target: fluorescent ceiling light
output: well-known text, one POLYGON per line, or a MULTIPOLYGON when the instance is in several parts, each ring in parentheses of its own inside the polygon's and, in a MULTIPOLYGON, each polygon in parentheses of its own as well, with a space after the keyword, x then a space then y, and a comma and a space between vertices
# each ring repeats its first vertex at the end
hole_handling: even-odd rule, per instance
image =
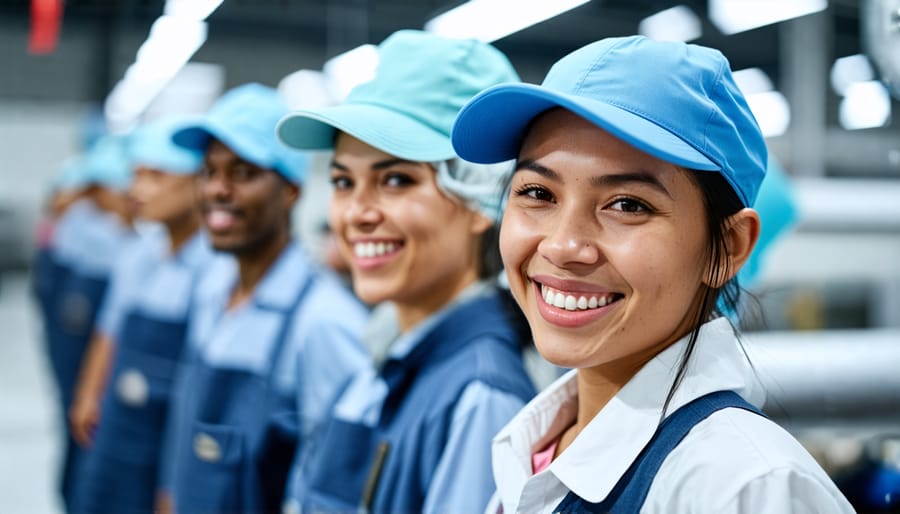
POLYGON ((867 57, 861 54, 858 54, 840 58, 835 61, 831 69, 830 76, 831 83, 834 90, 839 96, 844 96, 847 88, 853 83, 870 81, 875 78, 874 71, 867 57))
POLYGON ((588 2, 589 0, 471 0, 432 19, 425 24, 425 30, 446 37, 473 38, 488 42, 492 42, 563 13, 588 2))
POLYGON ((747 95, 746 99, 749 106, 760 127, 760 129, 764 137, 774 137, 784 134, 787 130, 790 124, 790 108, 787 100, 784 95, 777 91, 769 91, 747 95))
POLYGON ((202 21, 206 19, 210 15, 223 3, 223 0, 167 0, 164 9, 164 14, 202 21))
POLYGON ((322 68, 327 80, 329 92, 336 103, 342 102, 353 88, 362 83, 370 81, 374 78, 379 59, 376 47, 370 44, 360 46, 336 56, 326 62, 322 68))
POLYGON ((739 88, 744 95, 748 95, 772 91, 774 88, 773 83, 766 73, 759 68, 748 68, 742 70, 734 71, 733 76, 739 88))
POLYGON ((891 101, 887 89, 881 82, 873 80, 864 82, 856 82, 849 85, 845 91, 845 95, 840 104, 839 111, 839 121, 842 127, 848 130, 852 130, 881 127, 887 124, 891 116, 891 101))
POLYGON ((207 26, 204 20, 221 4, 223 0, 167 0, 163 9, 163 14, 153 24, 147 39, 138 50, 135 61, 126 71, 125 75, 114 87, 105 101, 104 109, 108 124, 113 132, 129 130, 136 124, 140 116, 173 78, 182 70, 193 55, 207 39, 207 26))
POLYGON ((724 34, 729 35, 821 11, 827 7, 827 0, 709 0, 708 7, 708 15, 710 19, 724 34))
POLYGON ((652 39, 662 41, 674 41, 685 42, 697 39, 702 35, 702 28, 701 21, 691 9, 683 5, 679 5, 659 12, 642 20, 639 25, 638 30, 640 34, 652 39))
POLYGON ((326 77, 323 72, 306 69, 301 69, 286 76, 278 83, 277 90, 290 109, 294 110, 323 108, 334 104, 329 90, 326 77))

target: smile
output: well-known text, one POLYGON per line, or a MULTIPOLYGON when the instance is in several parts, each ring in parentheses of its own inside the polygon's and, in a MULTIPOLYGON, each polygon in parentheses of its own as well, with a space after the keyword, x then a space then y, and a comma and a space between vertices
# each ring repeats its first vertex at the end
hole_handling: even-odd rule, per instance
POLYGON ((553 289, 541 283, 541 295, 545 303, 560 309, 564 309, 569 311, 584 310, 591 310, 604 307, 615 301, 619 295, 612 293, 599 294, 567 293, 553 289))
POLYGON ((353 245, 353 251, 356 258, 367 258, 382 257, 397 252, 402 245, 391 241, 368 241, 366 242, 358 242, 353 245))

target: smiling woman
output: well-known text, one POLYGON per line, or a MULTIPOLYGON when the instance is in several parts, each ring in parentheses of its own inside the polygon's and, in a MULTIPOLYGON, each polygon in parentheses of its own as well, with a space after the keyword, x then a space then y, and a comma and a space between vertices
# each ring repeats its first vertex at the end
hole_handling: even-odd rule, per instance
POLYGON ((341 251, 350 264, 354 292, 367 303, 385 303, 396 330, 375 333, 367 341, 372 348, 388 345, 387 359, 374 370, 357 375, 338 399, 316 447, 297 464, 292 499, 303 512, 347 512, 357 510, 377 512, 469 513, 482 511, 494 488, 490 476, 490 438, 534 394, 521 355, 523 325, 506 292, 496 288, 497 266, 491 264, 490 252, 496 253, 495 214, 502 173, 493 167, 473 164, 457 159, 448 136, 459 107, 483 88, 518 79, 507 59, 493 47, 475 40, 447 39, 416 31, 400 31, 379 46, 380 62, 375 79, 354 89, 344 104, 319 111, 301 111, 282 120, 278 131, 283 141, 300 149, 334 149, 330 173, 334 191, 329 218, 341 251))
POLYGON ((518 158, 500 233, 500 246, 513 295, 528 320, 539 352, 553 363, 575 369, 535 398, 494 438, 494 471, 499 493, 492 511, 512 512, 721 513, 853 512, 817 464, 790 435, 758 412, 764 394, 730 324, 718 309, 718 300, 733 308, 739 289, 735 276, 749 257, 758 238, 760 221, 751 206, 765 174, 767 147, 722 54, 709 48, 633 37, 603 40, 579 49, 555 64, 542 85, 499 85, 480 94, 463 107, 454 127, 453 142, 461 157, 484 164, 518 158))

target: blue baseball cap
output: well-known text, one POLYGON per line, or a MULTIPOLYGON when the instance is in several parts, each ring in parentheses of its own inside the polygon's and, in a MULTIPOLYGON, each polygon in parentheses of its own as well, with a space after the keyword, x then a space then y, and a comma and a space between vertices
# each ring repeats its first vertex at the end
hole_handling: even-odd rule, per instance
POLYGON ((62 163, 60 171, 53 181, 53 187, 58 190, 70 190, 82 188, 86 185, 84 178, 84 170, 86 165, 87 157, 83 154, 78 155, 67 159, 62 163))
POLYGON ((401 30, 388 37, 378 46, 379 62, 374 79, 353 89, 343 104, 322 109, 297 111, 285 117, 278 125, 278 136, 286 145, 305 150, 324 150, 333 148, 336 130, 347 133, 378 149, 400 158, 421 162, 441 161, 457 157, 449 137, 452 125, 461 107, 476 94, 491 86, 520 80, 506 56, 489 44, 473 39, 451 39, 416 30, 401 30))
POLYGON ((184 175, 196 173, 202 163, 203 157, 203 152, 194 148, 188 148, 176 145, 172 139, 173 134, 185 126, 190 120, 184 116, 168 116, 142 125, 128 136, 128 152, 133 167, 143 166, 171 174, 184 175))
POLYGON ((126 136, 110 135, 104 135, 99 138, 79 162, 80 171, 78 175, 78 181, 85 186, 90 185, 97 185, 111 189, 121 191, 128 188, 132 179, 132 170, 126 148, 126 136))
POLYGON ((256 83, 250 83, 233 89, 224 94, 209 110, 205 116, 175 132, 172 138, 175 144, 185 148, 205 152, 213 138, 219 140, 242 158, 260 167, 274 170, 290 182, 303 183, 308 170, 308 159, 305 155, 285 146, 276 138, 274 130, 279 120, 288 112, 288 108, 275 89, 256 83))
POLYGON ((655 157, 685 168, 720 172, 736 192, 744 206, 752 206, 766 171, 767 153, 765 141, 745 99, 734 80, 727 59, 717 50, 690 44, 656 41, 640 36, 605 39, 578 49, 555 63, 541 85, 515 84, 497 86, 480 93, 461 110, 452 132, 453 145, 461 158, 480 163, 492 163, 516 158, 524 135, 534 118, 550 108, 561 107, 571 111, 633 146, 655 157))

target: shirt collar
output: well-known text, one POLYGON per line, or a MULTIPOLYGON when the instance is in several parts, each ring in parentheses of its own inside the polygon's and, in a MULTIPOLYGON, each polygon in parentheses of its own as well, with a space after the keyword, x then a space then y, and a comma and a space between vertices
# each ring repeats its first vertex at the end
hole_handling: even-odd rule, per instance
POLYGON ((195 268, 207 262, 212 255, 213 251, 207 233, 201 229, 189 238, 178 250, 174 256, 177 260, 191 268, 195 268))
MULTIPOLYGON (((652 437, 658 425, 667 394, 676 374, 689 336, 685 336, 649 361, 613 398, 582 431, 569 447, 547 469, 568 489, 587 501, 595 503, 604 499, 652 437)), ((525 482, 531 475, 531 455, 556 437, 574 421, 577 408, 577 392, 576 371, 572 371, 561 378, 534 399, 494 439, 494 458, 513 462, 523 470, 508 477, 496 476, 498 490, 506 505, 517 505, 525 482)), ((715 391, 733 390, 752 403, 760 406, 764 400, 764 393, 726 318, 719 318, 703 325, 687 370, 668 407, 669 414, 696 398, 715 391)))
POLYGON ((285 310, 292 306, 300 289, 304 285, 307 278, 312 274, 314 265, 295 241, 291 241, 285 248, 264 276, 253 292, 253 303, 264 308, 272 308, 278 310, 285 310))
POLYGON ((489 281, 478 281, 468 286, 447 304, 404 334, 400 334, 397 324, 395 311, 383 313, 394 317, 389 321, 383 318, 378 318, 379 330, 366 330, 366 343, 368 347, 390 346, 386 356, 395 359, 402 359, 407 356, 439 322, 445 318, 454 307, 471 299, 489 294, 494 289, 489 281), (376 338, 391 338, 390 342, 385 342, 376 338))

